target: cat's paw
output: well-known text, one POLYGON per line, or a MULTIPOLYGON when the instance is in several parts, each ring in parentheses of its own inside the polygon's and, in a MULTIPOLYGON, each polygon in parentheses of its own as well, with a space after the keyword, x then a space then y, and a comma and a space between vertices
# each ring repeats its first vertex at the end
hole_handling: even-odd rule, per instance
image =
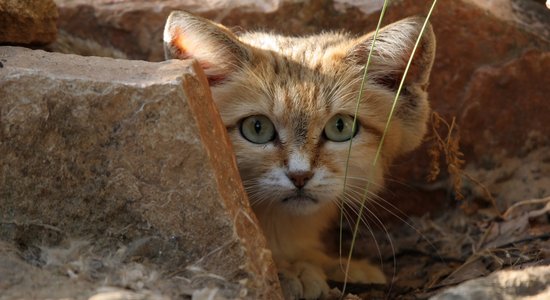
POLYGON ((295 299, 300 299, 303 295, 303 287, 299 279, 296 275, 291 272, 287 270, 280 270, 278 274, 279 275, 279 279, 283 293, 284 299, 288 300, 295 299))
POLYGON ((384 274, 381 269, 377 267, 372 265, 369 261, 365 260, 351 260, 348 272, 347 278, 345 276, 345 272, 347 260, 343 259, 330 268, 327 272, 328 277, 332 280, 340 282, 344 282, 346 280, 353 283, 374 284, 386 284, 386 278, 384 274))
POLYGON ((325 275, 322 269, 309 263, 303 262, 299 262, 292 265, 291 269, 284 269, 279 271, 279 277, 285 299, 321 299, 327 296, 329 292, 329 287, 326 281, 325 275))

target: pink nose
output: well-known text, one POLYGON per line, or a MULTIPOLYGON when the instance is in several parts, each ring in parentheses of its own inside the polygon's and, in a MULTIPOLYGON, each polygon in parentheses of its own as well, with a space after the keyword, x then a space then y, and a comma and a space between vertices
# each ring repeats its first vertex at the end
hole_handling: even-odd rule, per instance
POLYGON ((303 188, 311 178, 313 175, 313 173, 309 171, 301 171, 297 172, 292 172, 287 175, 289 178, 297 188, 303 188))

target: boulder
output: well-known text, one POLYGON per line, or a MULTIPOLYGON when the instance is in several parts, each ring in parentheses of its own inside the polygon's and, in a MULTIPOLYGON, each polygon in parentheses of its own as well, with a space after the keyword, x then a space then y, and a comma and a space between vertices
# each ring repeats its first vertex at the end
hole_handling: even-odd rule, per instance
POLYGON ((4 265, 15 265, 12 254, 0 256, 12 260, 0 262, 2 283, 2 294, 18 298, 52 296, 75 298, 90 297, 100 287, 127 288, 138 292, 144 289, 171 298, 180 298, 190 294, 187 289, 212 288, 226 298, 277 298, 279 294, 276 272, 257 221, 248 204, 224 126, 212 101, 206 80, 200 68, 192 61, 169 61, 158 63, 58 54, 15 47, 0 47, 0 187, 0 239, 16 246, 15 250, 0 246, 0 251, 19 251, 27 266, 20 271, 35 268, 52 276, 24 277, 4 265), (55 286, 67 285, 67 279, 89 284, 71 294, 62 288, 57 295, 55 286), (27 282, 35 277, 57 282, 27 282), (23 288, 27 286, 43 287, 48 290, 23 288), (123 273, 113 280, 114 271, 123 273), (11 274, 14 280, 3 280, 11 274))
POLYGON ((160 61, 164 59, 162 40, 164 24, 170 12, 174 10, 186 10, 226 25, 236 30, 264 30, 292 34, 301 34, 314 33, 323 30, 335 30, 344 29, 363 34, 365 27, 365 19, 380 8, 383 1, 378 0, 369 2, 348 0, 324 1, 282 1, 264 0, 258 1, 244 0, 234 1, 200 0, 184 1, 179 0, 149 1, 140 0, 131 2, 104 0, 91 1, 81 0, 55 0, 60 10, 59 28, 61 32, 60 40, 51 48, 56 51, 89 54, 91 45, 94 53, 102 53, 106 55, 118 55, 123 54, 130 58, 152 61, 160 61))
POLYGON ((27 1, 13 0, 0 0, 0 44, 12 44, 41 45, 53 42, 56 38, 58 13, 56 5, 53 0, 31 0, 27 1))
POLYGON ((464 101, 459 108, 458 122, 461 126, 463 143, 468 146, 471 155, 485 161, 485 165, 499 156, 522 157, 530 151, 530 141, 536 137, 550 137, 550 129, 547 118, 550 113, 550 107, 547 102, 550 94, 550 81, 546 71, 550 69, 550 51, 544 52, 533 50, 525 52, 520 56, 501 65, 480 67, 472 74, 471 81, 465 90, 464 101))

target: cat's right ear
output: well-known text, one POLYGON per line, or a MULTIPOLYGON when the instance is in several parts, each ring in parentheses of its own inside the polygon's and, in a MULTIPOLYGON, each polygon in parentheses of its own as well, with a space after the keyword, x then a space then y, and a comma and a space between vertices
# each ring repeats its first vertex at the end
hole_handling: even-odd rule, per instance
POLYGON ((246 61, 250 59, 251 53, 249 49, 228 29, 221 25, 183 11, 173 11, 168 18, 166 22, 163 36, 165 55, 166 59, 196 59, 203 69, 211 86, 219 84, 223 82, 246 61))

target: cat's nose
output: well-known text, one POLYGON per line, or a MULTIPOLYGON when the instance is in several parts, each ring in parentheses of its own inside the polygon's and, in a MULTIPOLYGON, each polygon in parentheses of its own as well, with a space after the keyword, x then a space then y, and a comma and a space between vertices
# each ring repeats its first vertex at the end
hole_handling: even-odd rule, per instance
POLYGON ((310 179, 312 178, 313 174, 311 171, 300 171, 296 172, 290 172, 288 175, 289 178, 297 188, 303 188, 310 179))

